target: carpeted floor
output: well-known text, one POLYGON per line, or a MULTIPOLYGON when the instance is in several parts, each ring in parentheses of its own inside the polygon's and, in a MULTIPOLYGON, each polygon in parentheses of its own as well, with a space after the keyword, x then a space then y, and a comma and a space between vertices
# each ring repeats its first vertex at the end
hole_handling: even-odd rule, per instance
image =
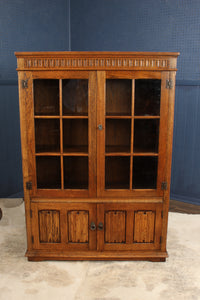
POLYGON ((48 299, 61 300, 65 299, 70 300, 117 300, 121 299, 130 300, 200 300, 200 215, 191 215, 175 213, 169 213, 168 248, 169 257, 165 263, 139 262, 28 262, 24 255, 26 247, 25 229, 24 208, 23 203, 15 207, 9 207, 8 201, 0 200, 0 205, 3 209, 3 217, 0 223, 0 300, 29 300, 48 299))

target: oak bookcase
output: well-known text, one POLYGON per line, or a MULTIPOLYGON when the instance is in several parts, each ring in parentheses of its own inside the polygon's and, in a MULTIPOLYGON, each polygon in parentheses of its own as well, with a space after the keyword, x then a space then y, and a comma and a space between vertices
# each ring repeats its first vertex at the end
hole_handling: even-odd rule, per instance
POLYGON ((178 53, 122 52, 16 52, 19 90, 21 135, 27 238, 27 256, 29 260, 37 261, 44 260, 140 260, 165 261, 167 256, 166 243, 170 184, 176 65, 178 53))

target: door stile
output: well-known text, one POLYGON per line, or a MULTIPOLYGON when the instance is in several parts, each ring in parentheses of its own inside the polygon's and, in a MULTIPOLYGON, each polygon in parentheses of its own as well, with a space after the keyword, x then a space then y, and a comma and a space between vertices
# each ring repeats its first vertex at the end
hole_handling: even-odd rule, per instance
POLYGON ((158 155, 159 155, 158 160, 158 164, 157 185, 157 190, 159 195, 161 196, 163 195, 163 191, 161 189, 162 182, 163 182, 165 178, 165 174, 166 154, 167 132, 168 128, 168 91, 169 91, 166 87, 166 81, 169 77, 169 73, 167 72, 163 72, 161 76, 161 95, 160 99, 161 99, 160 107, 160 111, 159 140, 159 144, 158 155))
POLYGON ((97 83, 96 87, 97 91, 97 98, 96 96, 97 102, 97 122, 96 126, 97 136, 97 197, 102 196, 105 184, 105 71, 97 71, 97 83), (103 127, 99 127, 100 124, 103 127))
POLYGON ((97 251, 103 251, 104 247, 104 233, 105 235, 104 230, 105 226, 104 219, 104 204, 97 204, 97 251), (103 223, 103 230, 99 230, 98 227, 98 225, 100 222, 103 223))
POLYGON ((96 124, 97 120, 96 101, 97 97, 96 92, 97 74, 96 71, 91 71, 89 74, 89 84, 88 105, 88 132, 89 146, 88 144, 89 152, 89 158, 88 156, 89 164, 89 196, 92 197, 96 197, 97 187, 97 167, 96 163, 97 157, 97 133, 96 124))
MULTIPOLYGON (((88 204, 89 216, 89 227, 92 222, 96 222, 94 223, 97 224, 97 205, 95 204, 88 204)), ((93 231, 89 229, 89 250, 96 250, 97 248, 97 241, 98 241, 96 232, 97 228, 95 231, 93 231)))
POLYGON ((30 76, 30 80, 28 80, 27 95, 26 100, 26 104, 27 124, 27 129, 26 127, 27 133, 27 144, 29 160, 29 168, 30 180, 32 183, 32 190, 30 190, 30 195, 33 196, 35 195, 37 187, 36 180, 36 173, 35 152, 35 133, 34 112, 34 98, 33 94, 34 94, 33 80, 32 76, 30 76))

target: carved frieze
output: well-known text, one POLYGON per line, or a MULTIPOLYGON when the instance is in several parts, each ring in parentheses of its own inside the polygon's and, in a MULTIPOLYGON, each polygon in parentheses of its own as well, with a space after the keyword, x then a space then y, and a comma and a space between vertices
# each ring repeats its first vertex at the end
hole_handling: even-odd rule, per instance
POLYGON ((99 70, 113 70, 117 69, 126 70, 141 70, 139 69, 148 70, 172 70, 176 68, 176 56, 155 55, 151 55, 151 53, 147 53, 140 56, 139 57, 139 53, 135 54, 128 54, 112 56, 98 53, 90 55, 84 53, 79 55, 80 56, 75 55, 71 52, 64 54, 55 52, 54 55, 47 55, 47 56, 31 53, 30 55, 27 53, 18 55, 16 52, 16 56, 18 57, 18 70, 22 69, 31 70, 38 70, 42 69, 51 70, 63 70, 67 69, 82 70, 86 69, 99 70))

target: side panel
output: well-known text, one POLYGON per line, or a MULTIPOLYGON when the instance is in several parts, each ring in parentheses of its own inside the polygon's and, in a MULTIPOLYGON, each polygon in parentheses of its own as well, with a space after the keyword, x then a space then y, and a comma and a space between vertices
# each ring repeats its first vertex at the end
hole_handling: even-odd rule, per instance
POLYGON ((171 172, 172 152, 173 140, 173 136, 174 116, 174 109, 175 95, 175 91, 176 73, 174 72, 169 72, 169 79, 171 79, 174 84, 172 89, 169 90, 169 94, 168 95, 169 99, 168 104, 168 124, 167 145, 167 154, 166 163, 165 176, 165 180, 167 183, 167 190, 164 191, 164 205, 163 224, 162 233, 163 239, 162 250, 166 252, 166 238, 167 236, 168 218, 169 203, 170 197, 170 190, 171 172))
POLYGON ((28 182, 32 179, 30 171, 30 160, 28 148, 28 136, 29 132, 28 129, 27 110, 29 110, 29 101, 30 95, 29 97, 30 90, 28 89, 24 89, 22 85, 22 80, 26 80, 31 81, 31 73, 29 72, 19 72, 18 75, 18 81, 19 97, 20 119, 21 141, 22 160, 23 174, 23 184, 24 196, 26 219, 27 241, 27 245, 28 251, 32 249, 31 233, 31 229, 30 206, 30 191, 26 189, 26 182, 28 182))

